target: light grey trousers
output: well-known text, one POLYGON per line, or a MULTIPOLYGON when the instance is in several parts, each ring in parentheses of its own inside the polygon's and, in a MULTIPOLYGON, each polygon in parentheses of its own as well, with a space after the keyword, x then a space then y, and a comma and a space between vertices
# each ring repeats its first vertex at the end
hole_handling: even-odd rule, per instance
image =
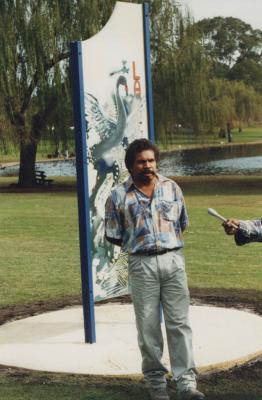
POLYGON ((171 368, 172 375, 175 380, 180 380, 189 381, 191 386, 195 387, 195 366, 193 358, 192 345, 192 333, 188 318, 189 304, 189 294, 185 269, 184 258, 182 250, 175 250, 159 256, 129 255, 129 284, 136 317, 136 323, 138 334, 138 342, 142 357, 142 370, 146 380, 154 387, 166 385, 165 375, 167 371, 161 361, 163 350, 163 339, 160 320, 160 303, 162 306, 164 315, 171 368))

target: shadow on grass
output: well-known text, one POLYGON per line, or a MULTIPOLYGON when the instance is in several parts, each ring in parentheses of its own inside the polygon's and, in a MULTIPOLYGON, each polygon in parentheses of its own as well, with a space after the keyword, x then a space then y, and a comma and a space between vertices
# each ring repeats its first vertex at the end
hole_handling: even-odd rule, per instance
MULTIPOLYGON (((261 194, 262 190, 262 176, 245 176, 241 175, 239 176, 176 176, 172 177, 181 187, 185 195, 198 195, 202 196, 204 195, 229 194, 234 195, 249 194, 261 194)), ((59 192, 76 191, 76 178, 72 177, 54 177, 54 182, 52 186, 38 186, 30 188, 22 188, 17 185, 17 178, 8 178, 0 177, 0 193, 16 193, 59 192)))

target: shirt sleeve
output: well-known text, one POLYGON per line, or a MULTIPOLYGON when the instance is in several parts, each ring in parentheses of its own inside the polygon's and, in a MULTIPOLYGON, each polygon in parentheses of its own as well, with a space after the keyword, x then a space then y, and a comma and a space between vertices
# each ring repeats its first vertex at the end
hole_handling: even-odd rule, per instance
POLYGON ((105 235, 110 238, 115 239, 122 239, 122 234, 123 230, 121 222, 120 214, 113 199, 112 195, 107 199, 105 207, 105 235))
POLYGON ((261 220, 245 221, 240 221, 239 229, 235 235, 235 241, 237 245, 241 245, 252 242, 262 242, 262 220, 260 219, 261 220))
POLYGON ((189 224, 189 220, 188 215, 184 198, 181 188, 178 185, 177 188, 177 199, 181 204, 181 209, 179 221, 180 222, 181 230, 184 231, 188 225, 189 224))

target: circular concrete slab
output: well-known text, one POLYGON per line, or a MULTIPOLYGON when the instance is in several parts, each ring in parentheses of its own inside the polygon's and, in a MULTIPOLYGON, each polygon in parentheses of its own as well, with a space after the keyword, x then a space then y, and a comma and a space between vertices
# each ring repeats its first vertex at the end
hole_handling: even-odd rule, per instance
MULTIPOLYGON (((0 364, 36 370, 84 374, 122 375, 133 374, 140 374, 141 368, 141 358, 137 343, 137 338, 133 308, 131 304, 121 305, 113 303, 96 307, 96 317, 97 343, 91 345, 84 343, 82 308, 76 307, 48 313, 4 324, 0 328, 0 364)), ((238 363, 246 361, 262 353, 262 318, 254 314, 241 311, 205 306, 191 306, 190 315, 194 337, 194 350, 196 363, 200 371, 230 367, 238 363)), ((164 364, 169 368, 167 346, 166 344, 163 358, 164 364)))

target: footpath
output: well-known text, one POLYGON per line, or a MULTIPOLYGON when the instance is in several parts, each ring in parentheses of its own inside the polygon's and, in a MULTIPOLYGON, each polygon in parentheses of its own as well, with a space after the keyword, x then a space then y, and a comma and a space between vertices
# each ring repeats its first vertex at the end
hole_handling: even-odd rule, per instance
MULTIPOLYGON (((133 308, 131 304, 110 303, 95 307, 97 339, 95 344, 84 344, 84 336, 82 307, 76 306, 66 309, 47 313, 7 323, 0 326, 0 364, 34 370, 69 373, 103 375, 137 375, 141 373, 141 359, 137 343, 137 336, 133 308)), ((225 308, 209 306, 190 306, 190 315, 193 331, 195 361, 200 372, 204 372, 225 369, 248 361, 262 354, 262 317, 248 312, 225 308)), ((169 370, 169 361, 164 324, 163 325, 164 347, 163 362, 169 370)))

